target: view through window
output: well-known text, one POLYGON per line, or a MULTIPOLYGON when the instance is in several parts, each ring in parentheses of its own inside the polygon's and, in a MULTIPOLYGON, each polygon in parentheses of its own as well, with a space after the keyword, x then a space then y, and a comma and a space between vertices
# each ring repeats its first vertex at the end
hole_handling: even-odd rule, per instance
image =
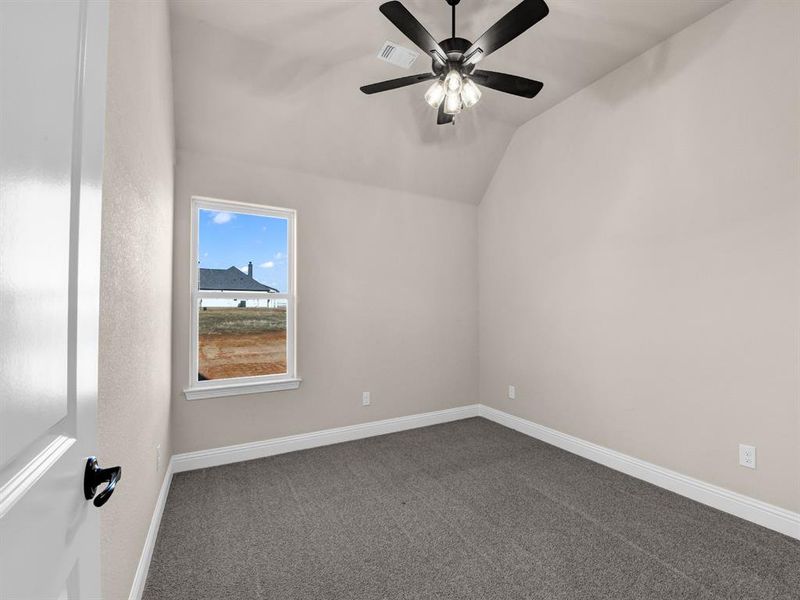
POLYGON ((224 206, 216 202, 211 206, 197 205, 196 247, 197 267, 194 305, 197 312, 196 331, 197 381, 260 377, 273 379, 277 376, 293 376, 291 361, 292 290, 290 254, 293 212, 274 209, 237 210, 236 205, 224 206))

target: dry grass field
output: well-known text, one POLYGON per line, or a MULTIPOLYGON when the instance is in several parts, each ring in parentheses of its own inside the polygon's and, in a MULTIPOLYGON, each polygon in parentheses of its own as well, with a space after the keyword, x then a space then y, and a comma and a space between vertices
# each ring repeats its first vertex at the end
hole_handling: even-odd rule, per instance
POLYGON ((286 308, 219 308, 209 307, 199 312, 199 374, 201 379, 217 379, 286 373, 286 308))

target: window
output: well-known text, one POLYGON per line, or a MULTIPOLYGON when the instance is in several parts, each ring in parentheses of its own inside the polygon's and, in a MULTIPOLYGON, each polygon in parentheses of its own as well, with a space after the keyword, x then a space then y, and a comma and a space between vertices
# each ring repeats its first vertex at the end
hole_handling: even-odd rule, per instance
POLYGON ((185 390, 186 398, 191 399, 297 388, 300 381, 297 376, 295 354, 295 210, 284 209, 202 198, 192 198, 191 337, 191 360, 190 386, 185 390))

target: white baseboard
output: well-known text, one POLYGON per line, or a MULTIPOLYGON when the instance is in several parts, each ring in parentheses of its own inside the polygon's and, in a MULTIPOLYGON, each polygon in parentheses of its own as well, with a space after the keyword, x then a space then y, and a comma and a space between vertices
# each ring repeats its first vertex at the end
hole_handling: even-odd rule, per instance
POLYGON ((145 585, 158 532, 161 520, 163 514, 173 475, 173 463, 171 459, 167 466, 159 494, 154 509, 151 521, 134 578, 129 596, 129 600, 141 600, 145 585))
POLYGON ((272 439, 212 449, 174 455, 172 459, 173 468, 175 473, 256 459, 306 449, 355 440, 479 416, 479 404, 437 411, 383 420, 272 439))
POLYGON ((478 411, 480 416, 570 452, 691 499, 794 538, 800 539, 800 514, 752 498, 667 469, 578 438, 481 404, 478 411))

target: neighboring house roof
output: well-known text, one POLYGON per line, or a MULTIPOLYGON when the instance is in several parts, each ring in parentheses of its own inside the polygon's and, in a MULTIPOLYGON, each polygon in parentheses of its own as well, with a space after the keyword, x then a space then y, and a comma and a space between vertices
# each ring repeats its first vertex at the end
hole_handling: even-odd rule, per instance
POLYGON ((199 290, 227 291, 261 291, 266 292, 277 293, 280 291, 257 281, 236 267, 233 266, 227 269, 215 269, 199 268, 199 290))

